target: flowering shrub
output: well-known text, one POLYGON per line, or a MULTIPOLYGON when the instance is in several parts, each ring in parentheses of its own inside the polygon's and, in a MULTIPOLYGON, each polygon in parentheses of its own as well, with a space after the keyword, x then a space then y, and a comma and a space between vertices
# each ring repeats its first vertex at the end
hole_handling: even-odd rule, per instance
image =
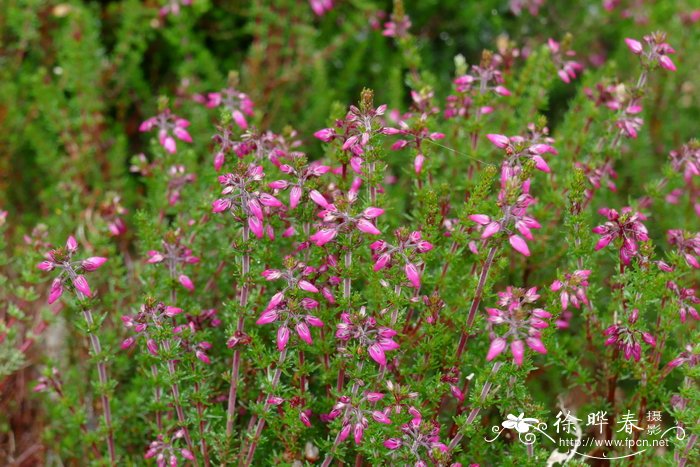
POLYGON ((151 4, 127 0, 103 6, 26 2, 10 5, 0 105, 0 119, 8 130, 0 164, 11 176, 0 178, 0 459, 13 466, 43 463, 114 465, 436 465, 549 465, 631 459, 644 465, 696 465, 700 415, 697 270, 700 266, 700 144, 697 137, 699 14, 683 2, 580 2, 528 1, 446 2, 441 7, 397 1, 388 12, 382 2, 286 1, 227 7, 200 1, 168 0, 151 4), (590 22, 590 35, 576 38, 566 30, 583 31, 578 21, 590 22), (481 39, 456 39, 467 31, 485 31, 481 39), (231 39, 246 53, 220 45, 231 39))

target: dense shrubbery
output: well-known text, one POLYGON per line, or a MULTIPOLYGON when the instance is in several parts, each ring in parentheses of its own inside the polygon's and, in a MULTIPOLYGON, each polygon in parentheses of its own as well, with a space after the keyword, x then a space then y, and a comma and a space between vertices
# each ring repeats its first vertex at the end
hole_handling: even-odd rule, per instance
POLYGON ((474 2, 274 1, 51 2, 10 0, 4 8, 0 76, 0 314, 0 458, 17 465, 183 463, 198 465, 328 465, 340 461, 357 465, 498 465, 601 462, 604 457, 647 465, 692 465, 698 461, 698 270, 700 258, 700 145, 697 141, 700 13, 687 2, 511 0, 474 2))

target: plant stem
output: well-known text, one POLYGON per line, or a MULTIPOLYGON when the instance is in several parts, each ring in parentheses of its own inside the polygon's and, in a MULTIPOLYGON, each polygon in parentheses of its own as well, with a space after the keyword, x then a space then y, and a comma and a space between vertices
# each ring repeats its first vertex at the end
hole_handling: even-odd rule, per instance
MULTIPOLYGON (((479 400, 480 403, 483 403, 491 390, 492 386, 492 379, 497 373, 499 371, 503 364, 502 362, 496 362, 494 365, 490 374, 482 389, 479 400)), ((480 407, 474 407, 471 411, 464 425, 469 425, 474 422, 480 411, 480 407)), ((463 436, 460 432, 451 441, 448 447, 448 451, 453 450, 460 442, 463 436)))
MULTIPOLYGON (((155 389, 154 391, 156 404, 160 406, 161 398, 161 387, 157 384, 158 372, 157 366, 155 364, 151 366, 151 372, 154 379, 155 385, 155 389)), ((155 414, 157 427, 159 433, 163 433, 162 414, 159 408, 157 408, 155 414)))
MULTIPOLYGON (((101 399, 105 424, 107 431, 107 443, 110 460, 111 465, 116 465, 116 455, 111 416, 110 400, 107 393, 108 377, 105 363, 101 359, 101 355, 102 351, 99 337, 94 333, 94 320, 91 310, 85 308, 83 315, 87 324, 87 330, 92 349, 95 356, 98 360, 97 364, 98 376, 101 387, 101 399)), ((77 292, 79 300, 85 300, 86 298, 82 293, 77 292)))
POLYGON ((496 246, 491 246, 485 262, 482 267, 476 290, 470 308, 465 329, 462 333, 459 344, 456 356, 457 360, 460 359, 465 349, 469 337, 468 332, 472 325, 482 298, 484 289, 489 271, 493 263, 497 248, 496 246))
MULTIPOLYGON (((176 378, 175 360, 171 359, 168 359, 167 366, 169 374, 172 380, 171 385, 171 391, 173 398, 173 403, 178 420, 178 421, 181 426, 188 449, 193 453, 195 452, 193 445, 180 399, 180 393, 176 378)), ((167 339, 162 342, 163 350, 168 354, 170 354, 171 349, 169 340, 167 339)), ((194 465, 198 465, 195 459, 194 461, 193 460, 194 465)))
MULTIPOLYGON (((242 259, 240 297, 239 301, 240 307, 237 328, 237 333, 242 333, 244 329, 245 308, 247 307, 248 293, 247 275, 249 274, 250 266, 250 254, 248 250, 249 230, 247 223, 244 223, 242 229, 242 240, 245 245, 243 247, 244 251, 242 259)), ((241 359, 241 351, 238 345, 233 356, 231 377, 227 411, 226 436, 230 438, 233 432, 235 417, 236 404, 239 374, 241 359)))
MULTIPOLYGON (((257 445, 265 425, 265 418, 260 417, 257 423, 256 430, 248 451, 244 465, 246 467, 251 466, 257 445)), ((269 398, 275 390, 279 382, 282 371, 282 365, 284 364, 287 354, 287 349, 285 348, 280 354, 271 385, 271 390, 265 403, 263 411, 267 412, 271 405, 269 401, 269 398)))

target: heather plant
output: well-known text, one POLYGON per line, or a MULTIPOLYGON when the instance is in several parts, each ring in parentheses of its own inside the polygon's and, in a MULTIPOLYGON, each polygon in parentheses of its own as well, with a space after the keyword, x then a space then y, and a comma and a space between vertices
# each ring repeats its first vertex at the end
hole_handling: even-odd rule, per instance
POLYGON ((0 457, 9 465, 411 465, 416 466, 622 464, 688 466, 700 462, 699 314, 700 222, 700 145, 697 138, 700 13, 685 2, 603 1, 393 2, 317 0, 233 3, 170 0, 152 3, 125 0, 106 4, 10 1, 3 31, 0 119, 5 129, 0 162, 0 457))

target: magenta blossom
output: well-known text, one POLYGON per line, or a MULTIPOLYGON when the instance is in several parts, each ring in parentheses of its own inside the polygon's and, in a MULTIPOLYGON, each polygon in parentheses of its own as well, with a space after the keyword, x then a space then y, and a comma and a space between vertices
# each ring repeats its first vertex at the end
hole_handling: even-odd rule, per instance
MULTIPOLYGON (((608 346, 614 345, 623 355, 626 360, 633 359, 638 362, 641 358, 642 350, 641 341, 652 347, 656 346, 656 339, 650 333, 632 329, 631 327, 618 324, 614 324, 606 329, 603 334, 608 337, 604 344, 608 346)), ((636 317, 631 317, 629 321, 636 321, 636 317)))
POLYGON ((427 467, 429 465, 440 465, 439 458, 434 455, 437 453, 446 453, 448 450, 447 446, 439 440, 440 424, 436 421, 424 421, 421 414, 415 407, 409 407, 408 412, 412 417, 411 421, 401 426, 401 437, 386 439, 383 444, 386 448, 393 451, 398 450, 403 448, 410 452, 416 459, 415 466, 427 467), (424 456, 429 462, 423 460, 424 456))
POLYGON ((607 217, 608 221, 604 224, 596 227, 591 231, 601 236, 595 247, 596 251, 605 247, 614 240, 621 239, 620 250, 620 259, 624 265, 629 265, 632 258, 638 253, 639 247, 638 242, 644 242, 649 240, 647 229, 642 222, 647 219, 642 213, 634 212, 629 206, 621 209, 620 213, 613 209, 605 208, 599 210, 599 213, 607 217))
POLYGON ((396 229, 395 234, 398 244, 394 246, 382 240, 374 242, 370 246, 373 252, 373 257, 375 262, 374 269, 376 271, 390 267, 392 262, 399 258, 399 261, 404 264, 404 272, 408 280, 414 288, 420 288, 421 282, 419 270, 416 264, 415 256, 432 250, 433 246, 430 242, 423 240, 420 230, 409 233, 403 229, 396 229))
MULTIPOLYGON (((255 324, 262 325, 273 323, 278 323, 276 338, 277 348, 281 353, 286 347, 290 337, 290 328, 294 330, 301 340, 310 345, 313 343, 309 326, 314 327, 323 327, 324 323, 310 312, 318 307, 318 301, 310 298, 295 300, 287 298, 283 292, 279 292, 274 295, 266 308, 259 317, 255 324)), ((300 289, 309 291, 318 290, 307 282, 302 280, 295 283, 300 289)))
POLYGON ((674 49, 666 42, 666 34, 658 32, 643 36, 643 43, 637 40, 630 38, 626 38, 625 42, 627 46, 633 54, 640 56, 644 65, 657 64, 661 67, 670 71, 676 71, 676 66, 668 55, 676 53, 674 49))
MULTIPOLYGON (((398 349, 399 345, 392 338, 398 333, 390 328, 378 325, 375 318, 367 315, 365 307, 361 307, 359 311, 355 313, 342 313, 340 322, 337 326, 336 338, 343 342, 347 342, 351 340, 355 341, 362 349, 366 349, 370 357, 381 366, 387 366, 386 352, 398 349)), ((340 352, 346 352, 345 347, 339 347, 340 352)))
POLYGON ((408 36, 411 23, 409 16, 403 12, 400 14, 392 14, 391 21, 385 23, 382 34, 387 37, 393 37, 397 39, 403 38, 408 36))
POLYGON ((36 268, 47 272, 56 269, 60 270, 60 274, 53 280, 50 290, 48 301, 49 305, 53 303, 62 295, 64 288, 64 284, 68 281, 72 284, 79 298, 92 297, 92 292, 87 281, 83 275, 84 272, 91 272, 96 270, 106 262, 108 258, 100 257, 90 257, 84 260, 78 261, 72 261, 72 257, 78 248, 77 242, 73 236, 70 236, 67 241, 65 247, 53 249, 44 255, 46 259, 38 264, 36 268))
POLYGON ((675 171, 683 174, 685 182, 690 183, 693 177, 700 176, 700 145, 697 141, 693 141, 682 146, 677 150, 670 151, 670 157, 672 166, 675 171))
POLYGON ((185 433, 184 429, 178 429, 173 435, 169 441, 165 441, 162 434, 157 435, 156 440, 150 443, 149 447, 143 458, 148 459, 155 458, 158 467, 177 467, 179 460, 178 455, 187 461, 191 461, 195 460, 194 454, 186 448, 175 448, 174 444, 176 441, 185 437, 185 433))
POLYGON ((504 150, 506 157, 503 163, 503 168, 506 172, 505 176, 511 177, 518 174, 522 169, 523 160, 531 159, 535 163, 535 168, 543 172, 549 173, 551 170, 542 156, 544 153, 558 154, 555 148, 548 143, 529 140, 519 136, 508 137, 500 134, 486 134, 487 138, 497 147, 504 150))
POLYGON ((195 290, 195 286, 189 276, 181 272, 181 268, 186 264, 196 264, 200 261, 199 257, 193 255, 192 251, 181 243, 181 234, 178 230, 177 232, 170 232, 166 235, 166 239, 162 241, 162 251, 152 250, 147 252, 149 258, 145 261, 150 264, 158 264, 162 263, 166 265, 173 278, 176 278, 181 285, 190 292, 195 290))
POLYGON ((190 122, 171 113, 167 108, 165 111, 144 121, 139 127, 139 131, 144 132, 150 131, 155 128, 158 128, 158 138, 159 142, 168 153, 174 154, 176 151, 176 145, 175 138, 188 143, 192 143, 192 138, 186 129, 190 124, 190 122))
POLYGON ((493 217, 482 214, 469 215, 469 219, 484 227, 480 238, 486 239, 502 231, 508 235, 510 245, 517 251, 525 256, 530 256, 530 251, 525 240, 533 240, 531 229, 538 229, 542 226, 533 218, 527 215, 527 207, 535 202, 534 198, 529 194, 530 181, 525 181, 521 187, 522 191, 513 202, 509 203, 508 192, 513 190, 508 188, 518 183, 516 179, 506 179, 506 189, 502 189, 499 195, 499 203, 502 213, 501 217, 493 217), (519 236, 515 231, 519 232, 519 236))
POLYGON ((248 95, 233 88, 229 87, 219 92, 215 92, 207 94, 206 106, 210 108, 221 107, 225 108, 230 114, 237 126, 244 130, 248 129, 248 123, 245 116, 253 116, 253 112, 254 104, 248 95))
POLYGON ((685 324, 688 314, 695 320, 700 320, 700 316, 695 306, 695 305, 700 304, 700 297, 695 296, 695 290, 691 288, 682 288, 672 281, 667 282, 667 288, 675 294, 675 299, 678 306, 678 310, 681 322, 685 324))
POLYGON ((570 59, 576 55, 575 51, 569 49, 569 40, 565 39, 563 44, 560 43, 550 38, 548 40, 548 44, 552 57, 554 63, 558 70, 558 75, 562 81, 568 84, 583 70, 583 66, 578 62, 570 59))
POLYGON ((366 149, 370 147, 373 137, 383 133, 383 123, 381 119, 387 108, 386 104, 373 109, 371 101, 371 93, 363 93, 363 103, 360 108, 351 105, 344 119, 336 120, 335 126, 317 131, 314 136, 324 142, 339 141, 341 145, 341 150, 350 152, 350 165, 353 171, 358 174, 362 174, 363 155, 366 149))
POLYGON ((577 270, 570 274, 565 272, 563 280, 555 280, 551 285, 550 290, 560 293, 560 297, 562 310, 567 310, 569 303, 579 310, 582 304, 588 305, 589 301, 586 295, 586 290, 589 284, 588 279, 591 273, 591 270, 577 270))
POLYGON ((511 351, 515 364, 519 366, 523 363, 525 344, 531 349, 545 355, 547 351, 541 339, 541 330, 549 326, 545 319, 551 318, 551 314, 543 309, 539 308, 530 309, 531 305, 540 297, 535 287, 526 290, 509 286, 504 292, 499 292, 498 308, 487 308, 488 320, 494 327, 507 326, 505 333, 492 339, 487 355, 486 360, 490 361, 494 359, 504 351, 509 341, 511 351))
POLYGON ((314 13, 319 17, 324 15, 333 9, 334 3, 333 5, 333 0, 309 0, 309 3, 314 13))
POLYGON ((313 163, 302 167, 294 167, 293 165, 283 164, 279 166, 280 170, 285 173, 295 177, 297 179, 292 181, 282 180, 277 180, 267 184, 276 193, 289 189, 289 210, 294 209, 298 206, 304 192, 304 187, 310 179, 319 177, 329 171, 331 167, 317 163, 313 163))
POLYGON ((390 410, 378 410, 372 406, 384 397, 384 394, 376 392, 367 392, 358 398, 352 398, 348 396, 341 396, 336 403, 330 413, 326 415, 325 420, 334 420, 341 416, 341 429, 338 436, 339 443, 345 441, 352 432, 354 443, 358 445, 363 441, 364 432, 369 425, 369 418, 373 419, 376 423, 385 424, 390 424, 392 423, 388 415, 390 410))
POLYGON ((681 255, 688 265, 696 269, 700 267, 700 263, 699 259, 700 255, 700 233, 691 233, 673 229, 667 232, 667 237, 669 244, 673 245, 677 248, 677 252, 681 255))
POLYGON ((308 239, 318 246, 322 246, 331 241, 342 231, 346 232, 351 230, 356 229, 366 234, 377 235, 381 233, 372 221, 384 213, 383 209, 375 207, 368 207, 360 213, 354 215, 335 206, 337 205, 350 207, 357 199, 357 193, 351 191, 347 195, 347 200, 343 199, 339 199, 335 204, 329 203, 321 193, 313 189, 309 194, 310 199, 323 209, 317 214, 322 219, 323 223, 320 229, 308 239))
MULTIPOLYGON (((222 197, 212 202, 212 212, 217 213, 229 211, 238 222, 246 222, 251 232, 258 238, 262 238, 266 230, 264 223, 265 215, 274 209, 284 209, 283 203, 272 195, 259 190, 264 174, 262 166, 252 164, 247 166, 239 164, 236 171, 219 176, 218 180, 222 187, 222 197)), ((271 236, 271 231, 268 226, 268 236, 271 236)))

